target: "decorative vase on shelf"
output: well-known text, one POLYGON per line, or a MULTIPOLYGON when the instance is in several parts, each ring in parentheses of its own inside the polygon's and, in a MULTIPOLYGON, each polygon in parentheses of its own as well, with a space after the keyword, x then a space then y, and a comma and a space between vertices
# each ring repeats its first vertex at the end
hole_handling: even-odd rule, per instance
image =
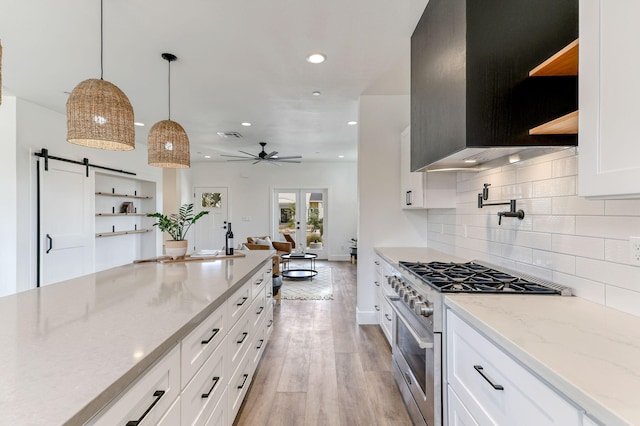
POLYGON ((166 240, 165 243, 165 253, 173 259, 183 258, 186 255, 188 247, 188 240, 166 240))

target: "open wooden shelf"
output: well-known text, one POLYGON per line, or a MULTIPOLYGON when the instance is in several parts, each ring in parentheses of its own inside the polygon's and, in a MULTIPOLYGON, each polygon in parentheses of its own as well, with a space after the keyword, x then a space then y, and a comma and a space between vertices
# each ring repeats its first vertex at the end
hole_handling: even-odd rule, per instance
POLYGON ((103 196, 120 197, 130 198, 143 199, 152 199, 152 197, 150 196, 144 196, 125 194, 121 194, 105 192, 97 192, 94 194, 103 196))
POLYGON ((578 134, 579 111, 575 111, 573 112, 536 127, 529 130, 529 135, 575 134, 578 134))
POLYGON ((148 214, 146 213, 97 213, 94 215, 99 216, 145 216, 148 214))
POLYGON ((579 46, 579 40, 577 39, 529 72, 529 77, 548 76, 578 76, 578 70, 579 46))
POLYGON ((151 229, 141 229, 139 230, 132 230, 113 232, 108 232, 96 233, 95 236, 96 238, 122 235, 133 234, 137 234, 144 233, 152 231, 151 229))

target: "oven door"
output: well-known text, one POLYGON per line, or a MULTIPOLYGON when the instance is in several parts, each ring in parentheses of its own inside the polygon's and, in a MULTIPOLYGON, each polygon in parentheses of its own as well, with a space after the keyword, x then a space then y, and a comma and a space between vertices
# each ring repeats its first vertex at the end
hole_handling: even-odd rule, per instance
MULTIPOLYGON (((404 400, 410 411, 414 411, 410 407, 415 404, 424 422, 430 426, 441 425, 441 335, 432 331, 425 322, 396 297, 388 297, 394 311, 393 330, 393 366, 396 371, 396 379, 404 397, 406 392, 402 389, 404 385, 408 389, 413 401, 404 400)), ((420 422, 411 415, 416 425, 420 422)))

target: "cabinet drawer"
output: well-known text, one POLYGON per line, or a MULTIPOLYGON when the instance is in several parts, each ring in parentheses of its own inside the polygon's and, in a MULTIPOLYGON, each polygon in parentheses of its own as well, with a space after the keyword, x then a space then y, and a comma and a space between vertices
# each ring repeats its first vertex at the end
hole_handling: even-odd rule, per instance
POLYGON ((253 327, 253 314, 248 311, 231 330, 228 335, 226 345, 228 349, 228 371, 231 372, 235 371, 240 361, 244 356, 250 344, 254 337, 255 331, 253 327))
POLYGON ((267 309, 266 294, 263 286, 262 292, 258 294, 252 304, 248 312, 252 319, 252 328, 255 330, 266 314, 267 309))
POLYGON ((251 282, 252 299, 256 297, 258 294, 262 293, 265 287, 267 279, 265 272, 265 268, 262 268, 259 272, 254 275, 251 282))
POLYGON ((248 354, 253 357, 254 368, 257 366, 264 351, 267 343, 267 330, 266 326, 260 328, 257 332, 252 346, 249 350, 248 354))
POLYGON ((226 303, 227 307, 228 328, 234 327, 233 326, 249 307, 251 305, 252 297, 252 280, 250 280, 242 286, 231 296, 229 298, 226 303))
POLYGON ((381 326, 388 341, 391 345, 392 334, 393 334, 392 328, 393 322, 393 311, 390 303, 387 299, 383 297, 382 304, 382 309, 381 326))
POLYGON ((562 397, 465 322, 449 310, 447 314, 447 364, 448 382, 472 415, 481 424, 538 425, 581 425, 580 412, 562 397), (480 421, 486 415, 488 422, 480 421))
POLYGON ((215 350, 182 393, 182 425, 202 425, 211 415, 226 387, 229 378, 226 373, 226 360, 225 341, 215 350))
POLYGON ((216 407, 205 424, 205 426, 218 426, 230 424, 227 416, 228 410, 228 401, 226 387, 225 390, 221 396, 216 407))
POLYGON ((91 425, 103 425, 107 426, 118 425, 124 425, 128 422, 143 419, 143 424, 157 424, 172 405, 180 393, 180 351, 177 345, 145 373, 129 388, 121 394, 118 398, 95 417, 87 423, 91 425))
POLYGON ((448 422, 449 426, 479 426, 477 422, 473 418, 451 387, 447 385, 447 398, 448 406, 447 410, 448 414, 448 422))
POLYGON ((196 372, 220 344, 227 332, 226 319, 227 310, 224 304, 218 308, 186 337, 182 340, 181 345, 182 389, 193 377, 196 372))
POLYGON ((242 403, 244 397, 251 382, 254 370, 253 357, 248 355, 242 359, 239 367, 231 378, 227 389, 228 395, 228 412, 230 424, 232 423, 236 416, 242 403))
POLYGON ((269 302, 267 312, 265 320, 266 335, 265 335, 267 340, 269 339, 272 333, 274 328, 273 309, 273 305, 269 302))
POLYGON ((181 410, 181 399, 179 396, 162 418, 157 424, 156 426, 175 426, 181 424, 180 416, 181 410))

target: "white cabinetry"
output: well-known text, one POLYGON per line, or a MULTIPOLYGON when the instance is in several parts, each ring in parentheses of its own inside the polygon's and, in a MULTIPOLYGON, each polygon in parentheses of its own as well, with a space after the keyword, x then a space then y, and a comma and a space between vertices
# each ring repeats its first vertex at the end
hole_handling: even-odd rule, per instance
POLYGON ((401 164, 400 168, 401 192, 401 205, 403 209, 451 208, 455 208, 456 178, 456 174, 443 172, 439 173, 435 173, 411 172, 410 167, 410 127, 408 127, 401 133, 400 154, 401 164))
POLYGON ((454 398, 448 401, 449 424, 474 424, 471 420, 480 425, 525 425, 538 426, 545 425, 578 426, 582 424, 582 412, 549 387, 454 313, 448 309, 446 318, 447 358, 447 379, 449 390, 448 395, 454 392, 459 401, 454 398), (455 406, 463 405, 468 413, 455 411, 455 406))
POLYGON ((392 267, 377 254, 374 261, 375 267, 375 277, 374 281, 376 298, 375 308, 379 324, 382 329, 385 336, 391 345, 392 333, 393 312, 391 306, 386 297, 387 296, 395 294, 391 288, 387 279, 388 276, 393 275, 392 267))
POLYGON ((156 424, 163 418, 165 413, 170 409, 180 394, 180 352, 178 347, 176 346, 133 384, 125 393, 93 419, 88 422, 89 425, 103 426, 122 425, 132 422, 144 420, 145 424, 156 424))
POLYGON ((628 41, 640 38, 640 28, 637 24, 637 18, 640 14, 640 3, 631 1, 580 0, 579 108, 580 112, 579 129, 579 195, 609 198, 623 197, 640 194, 640 146, 637 142, 637 105, 640 94, 640 84, 635 71, 640 65, 640 53, 634 49, 628 50, 628 41))

